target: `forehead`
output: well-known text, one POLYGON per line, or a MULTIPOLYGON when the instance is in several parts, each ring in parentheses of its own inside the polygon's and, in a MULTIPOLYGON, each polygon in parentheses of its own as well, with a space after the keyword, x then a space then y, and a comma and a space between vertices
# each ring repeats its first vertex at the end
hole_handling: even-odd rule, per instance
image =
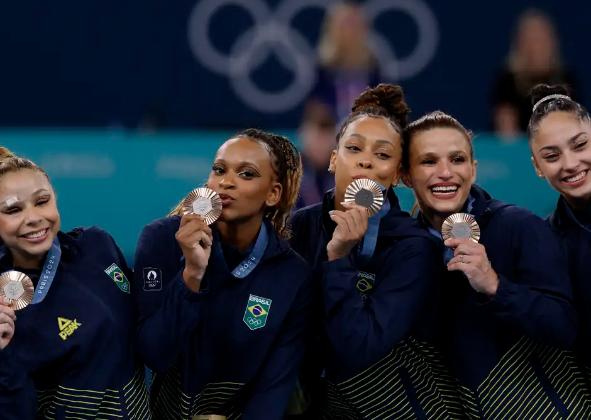
POLYGON ((270 154, 266 147, 256 140, 243 137, 227 140, 218 150, 216 154, 216 159, 221 159, 229 163, 236 162, 250 162, 260 166, 266 163, 270 165, 270 154))
POLYGON ((400 135, 393 126, 391 122, 382 117, 377 117, 379 118, 365 116, 360 118, 349 124, 344 134, 345 138, 353 134, 360 134, 364 136, 368 139, 400 140, 400 135))
POLYGON ((421 132, 413 136, 411 143, 411 150, 419 154, 430 153, 445 154, 452 151, 464 151, 469 154, 470 152, 470 145, 464 134, 455 129, 449 128, 437 128, 421 132))
POLYGON ((46 177, 40 172, 29 170, 19 170, 21 171, 6 173, 0 180, 0 202, 4 202, 7 198, 15 196, 22 200, 29 197, 38 190, 44 188, 51 191, 51 186, 46 177))
POLYGON ((591 128, 588 121, 582 121, 572 114, 567 112, 553 112, 544 117, 540 122, 539 127, 534 138, 535 143, 541 146, 546 145, 563 143, 566 142, 574 136, 582 132, 589 132, 591 128))

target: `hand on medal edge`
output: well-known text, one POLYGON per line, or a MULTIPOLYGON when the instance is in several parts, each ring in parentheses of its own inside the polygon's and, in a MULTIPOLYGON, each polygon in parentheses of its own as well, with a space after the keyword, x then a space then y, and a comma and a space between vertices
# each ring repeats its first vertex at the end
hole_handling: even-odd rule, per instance
POLYGON ((179 229, 175 235, 185 258, 185 268, 183 274, 183 279, 189 288, 194 292, 198 292, 200 288, 200 283, 204 275, 210 257, 213 238, 211 229, 200 215, 193 214, 185 214, 181 220, 179 229))
POLYGON ((4 350, 8 345, 11 341, 14 335, 15 327, 15 318, 16 320, 15 312, 9 305, 9 300, 4 297, 0 297, 0 350, 4 350))
POLYGON ((353 248, 364 236, 368 228, 369 213, 367 208, 356 204, 353 201, 348 203, 341 203, 348 210, 344 211, 335 210, 330 213, 330 217, 337 225, 333 233, 332 239, 327 246, 327 252, 329 261, 347 256, 353 248))
POLYGON ((485 247, 481 244, 473 242, 469 239, 458 239, 452 238, 445 241, 445 245, 450 248, 454 249, 454 257, 448 262, 447 266, 449 271, 462 271, 466 276, 470 282, 471 286, 478 292, 486 294, 489 298, 493 298, 496 294, 499 283, 499 277, 492 267, 488 258, 485 247))

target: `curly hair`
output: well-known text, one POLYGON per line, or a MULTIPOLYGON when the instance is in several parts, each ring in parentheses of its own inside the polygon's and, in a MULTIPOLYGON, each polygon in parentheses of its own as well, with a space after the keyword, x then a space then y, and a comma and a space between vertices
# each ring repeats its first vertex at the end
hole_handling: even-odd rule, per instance
POLYGON ((374 88, 368 88, 356 99, 349 115, 343 124, 337 136, 337 143, 338 143, 349 125, 361 117, 367 116, 377 118, 382 117, 389 121, 400 135, 408 124, 408 116, 411 110, 406 103, 402 87, 383 83, 374 88))

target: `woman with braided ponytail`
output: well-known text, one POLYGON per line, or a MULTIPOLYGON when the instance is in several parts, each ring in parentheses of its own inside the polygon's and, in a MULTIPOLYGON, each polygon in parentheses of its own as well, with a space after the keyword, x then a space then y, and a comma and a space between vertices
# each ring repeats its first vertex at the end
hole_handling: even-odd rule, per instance
POLYGON ((437 264, 440 254, 438 244, 400 206, 393 187, 398 183, 402 152, 402 132, 406 125, 409 111, 400 86, 381 84, 374 88, 369 88, 357 98, 350 114, 337 136, 337 144, 328 168, 335 176, 335 189, 326 193, 323 202, 294 212, 292 247, 316 269, 322 302, 315 306, 315 319, 324 319, 324 326, 315 331, 315 341, 306 355, 301 375, 302 386, 311 394, 310 416, 355 419, 454 419, 463 417, 456 391, 437 355, 431 346, 441 270, 437 264), (352 203, 344 203, 345 191, 350 184, 361 179, 369 179, 379 184, 384 200, 381 210, 370 218, 367 209, 352 203))
POLYGON ((220 217, 210 226, 198 214, 184 214, 180 204, 168 217, 154 221, 144 228, 140 236, 135 256, 136 300, 139 317, 137 335, 139 351, 154 374, 151 389, 151 408, 157 419, 185 420, 200 414, 218 414, 230 419, 281 419, 293 390, 304 351, 309 308, 312 297, 311 271, 305 261, 292 251, 286 239, 290 234, 288 226, 289 214, 296 201, 302 174, 300 153, 287 138, 254 129, 249 129, 229 139, 217 151, 207 187, 219 194, 222 204, 220 217))

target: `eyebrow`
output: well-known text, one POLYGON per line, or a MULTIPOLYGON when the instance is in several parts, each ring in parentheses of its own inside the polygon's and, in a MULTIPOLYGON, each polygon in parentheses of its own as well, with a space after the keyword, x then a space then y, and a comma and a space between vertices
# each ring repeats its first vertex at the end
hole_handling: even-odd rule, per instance
MULTIPOLYGON (((251 166, 258 169, 258 167, 254 162, 250 161, 239 161, 237 165, 238 167, 247 166, 251 166)), ((222 163, 227 164, 227 163, 224 159, 220 158, 215 160, 215 163, 222 163)))
MULTIPOLYGON (((381 144, 387 144, 393 146, 394 146, 392 142, 388 140, 383 139, 380 139, 376 140, 376 143, 381 144)), ((360 134, 356 133, 352 133, 349 137, 355 137, 360 139, 361 140, 366 141, 367 139, 366 137, 360 134)))
MULTIPOLYGON (((13 206, 23 201, 16 196, 12 196, 14 197, 10 197, 3 201, 0 201, 0 204, 2 204, 4 208, 8 208, 13 206), (10 204, 8 204, 8 201, 10 201, 10 204)), ((39 193, 44 192, 51 192, 45 188, 41 188, 32 193, 32 196, 38 195, 39 193)))
MULTIPOLYGON (((585 132, 581 132, 577 134, 568 139, 568 143, 572 144, 573 143, 581 136, 588 133, 585 132)), ((539 152, 542 152, 544 150, 554 150, 558 148, 558 146, 552 145, 548 146, 546 146, 539 149, 539 152)))

